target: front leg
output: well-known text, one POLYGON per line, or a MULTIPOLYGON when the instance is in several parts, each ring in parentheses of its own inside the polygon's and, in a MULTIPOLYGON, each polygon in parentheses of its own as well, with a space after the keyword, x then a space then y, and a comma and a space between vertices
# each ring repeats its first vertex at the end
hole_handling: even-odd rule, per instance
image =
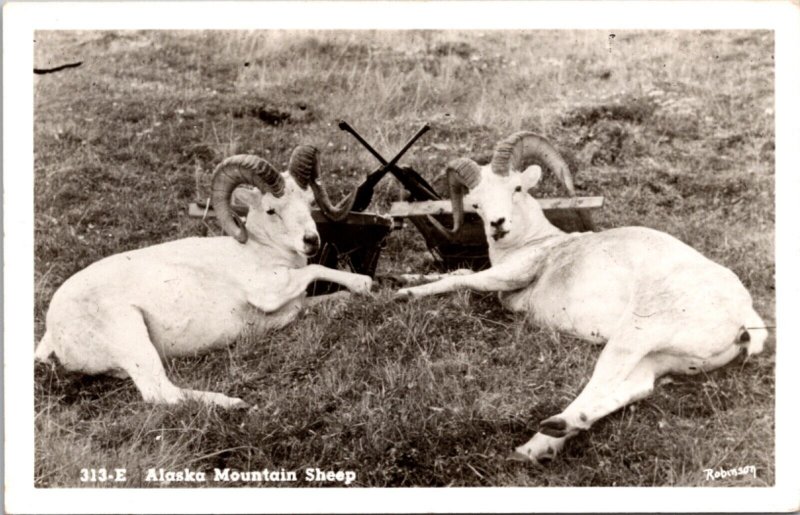
POLYGON ((312 264, 294 271, 299 281, 304 282, 302 288, 303 292, 312 281, 321 280, 339 284, 346 287, 354 293, 364 295, 369 294, 373 283, 372 278, 366 275, 346 272, 329 268, 316 264, 312 264))
POLYGON ((460 269, 447 273, 415 274, 411 273, 390 275, 390 277, 404 285, 418 285, 424 283, 428 283, 452 276, 465 275, 470 275, 476 273, 470 269, 460 269))
MULTIPOLYGON (((313 264, 297 269, 290 269, 274 270, 272 280, 263 287, 249 292, 247 300, 252 305, 267 313, 276 311, 293 301, 304 298, 308 285, 317 280, 322 280, 342 285, 357 294, 368 295, 373 281, 369 276, 340 271, 313 264)), ((307 301, 303 301, 303 305, 308 305, 307 301)))
POLYGON ((437 281, 427 284, 398 290, 396 296, 401 297, 420 297, 438 294, 463 289, 468 289, 480 291, 513 291, 523 288, 533 281, 535 274, 530 266, 526 263, 504 263, 476 273, 466 274, 448 275, 437 281))

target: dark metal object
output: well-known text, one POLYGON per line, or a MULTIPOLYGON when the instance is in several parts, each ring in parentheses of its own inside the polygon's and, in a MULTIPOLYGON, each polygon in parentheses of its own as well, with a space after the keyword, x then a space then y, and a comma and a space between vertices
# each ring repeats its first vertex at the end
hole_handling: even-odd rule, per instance
POLYGON ((353 211, 360 212, 367 208, 371 200, 375 185, 388 173, 392 173, 408 192, 411 200, 437 200, 441 198, 430 184, 416 171, 408 167, 400 167, 396 164, 405 152, 425 133, 431 128, 427 123, 412 137, 395 158, 388 162, 359 134, 346 122, 342 120, 338 122, 339 128, 349 133, 381 163, 382 167, 369 175, 359 189, 353 211))
MULTIPOLYGON (((399 160, 407 151, 430 127, 426 124, 417 132, 395 156, 391 161, 385 162, 381 156, 380 159, 382 165, 379 169, 369 175, 358 188, 353 206, 351 210, 356 212, 360 212, 366 209, 369 205, 374 194, 374 187, 388 172, 394 168, 399 160)), ((353 129, 343 121, 339 125, 341 129, 343 123, 348 129, 353 129)), ((359 142, 364 141, 358 136, 359 142)), ((355 134, 355 131, 350 132, 355 134)))
MULTIPOLYGON (((392 220, 382 216, 364 213, 351 213, 343 222, 331 222, 315 210, 311 213, 316 223, 318 232, 323 243, 318 253, 309 259, 309 263, 314 263, 334 269, 345 270, 374 277, 378 262, 385 240, 392 228, 392 220)), ((347 288, 338 284, 324 281, 316 281, 307 287, 307 295, 312 296, 333 293, 347 288)))

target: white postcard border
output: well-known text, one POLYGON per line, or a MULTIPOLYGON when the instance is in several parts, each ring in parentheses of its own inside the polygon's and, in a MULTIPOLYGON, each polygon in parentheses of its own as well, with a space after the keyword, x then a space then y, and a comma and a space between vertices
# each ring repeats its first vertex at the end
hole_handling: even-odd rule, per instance
POLYGON ((797 265, 800 255, 797 220, 800 191, 800 68, 800 8, 797 3, 782 2, 425 2, 275 2, 257 3, 185 2, 163 3, 11 3, 4 5, 4 173, 5 285, 4 298, 6 511, 17 513, 166 512, 372 512, 621 511, 783 511, 800 509, 796 401, 799 356, 797 303, 800 293, 797 265), (649 29, 666 28, 705 29, 763 28, 775 30, 776 58, 776 308, 778 349, 776 363, 776 486, 770 488, 582 488, 577 496, 574 488, 350 489, 134 489, 33 489, 33 276, 33 31, 47 29, 144 29, 377 28, 590 29, 649 29))

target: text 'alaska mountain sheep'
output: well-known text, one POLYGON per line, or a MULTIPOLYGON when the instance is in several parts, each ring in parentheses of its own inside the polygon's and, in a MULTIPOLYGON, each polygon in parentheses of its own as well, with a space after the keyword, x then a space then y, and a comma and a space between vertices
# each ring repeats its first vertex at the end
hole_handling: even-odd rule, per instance
POLYGON ((232 237, 188 238, 110 256, 95 263, 71 277, 53 295, 46 318, 46 332, 35 352, 36 359, 44 360, 54 353, 66 370, 131 378, 147 402, 175 403, 187 398, 228 407, 247 406, 242 400, 211 392, 178 388, 167 377, 161 360, 167 357, 192 355, 230 344, 247 329, 257 334, 289 324, 310 301, 317 302, 325 298, 305 299, 307 285, 316 280, 334 281, 361 295, 370 292, 372 278, 309 264, 306 259, 316 253, 321 242, 309 208, 314 198, 324 213, 340 219, 349 209, 347 200, 340 208, 333 207, 320 184, 318 154, 316 148, 302 145, 293 151, 287 172, 279 173, 266 161, 253 155, 239 155, 227 158, 217 166, 212 183, 212 203, 224 231, 232 237), (240 191, 250 210, 245 225, 231 211, 230 196, 240 184, 258 188, 240 191))
POLYGON ((516 450, 515 456, 540 462, 554 458, 567 439, 612 412, 653 392, 655 378, 668 373, 694 374, 727 364, 745 348, 748 354, 761 353, 767 334, 763 321, 753 309, 751 296, 733 272, 709 259, 670 235, 643 227, 625 227, 596 232, 566 234, 549 223, 537 201, 528 192, 541 179, 541 165, 553 172, 573 196, 574 190, 567 164, 551 144, 531 132, 519 132, 498 143, 491 164, 482 167, 465 157, 448 163, 447 174, 453 209, 454 229, 446 229, 430 218, 445 239, 452 236, 462 226, 465 200, 482 218, 487 238, 491 268, 479 272, 457 271, 431 283, 399 290, 398 297, 420 297, 461 289, 499 292, 501 303, 510 310, 526 312, 534 322, 596 343, 606 342, 590 380, 578 397, 561 413, 543 421, 534 437, 516 450))

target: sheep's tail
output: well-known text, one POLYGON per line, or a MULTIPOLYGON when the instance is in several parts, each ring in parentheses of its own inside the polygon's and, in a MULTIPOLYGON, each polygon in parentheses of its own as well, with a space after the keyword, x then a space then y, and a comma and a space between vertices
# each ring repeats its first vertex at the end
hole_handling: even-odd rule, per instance
POLYGON ((49 332, 46 331, 35 350, 35 360, 44 362, 48 360, 49 356, 55 351, 52 345, 52 339, 49 332))
POLYGON ((752 309, 745 321, 739 337, 739 341, 746 346, 748 356, 762 352, 764 345, 769 333, 765 323, 761 317, 752 309))

